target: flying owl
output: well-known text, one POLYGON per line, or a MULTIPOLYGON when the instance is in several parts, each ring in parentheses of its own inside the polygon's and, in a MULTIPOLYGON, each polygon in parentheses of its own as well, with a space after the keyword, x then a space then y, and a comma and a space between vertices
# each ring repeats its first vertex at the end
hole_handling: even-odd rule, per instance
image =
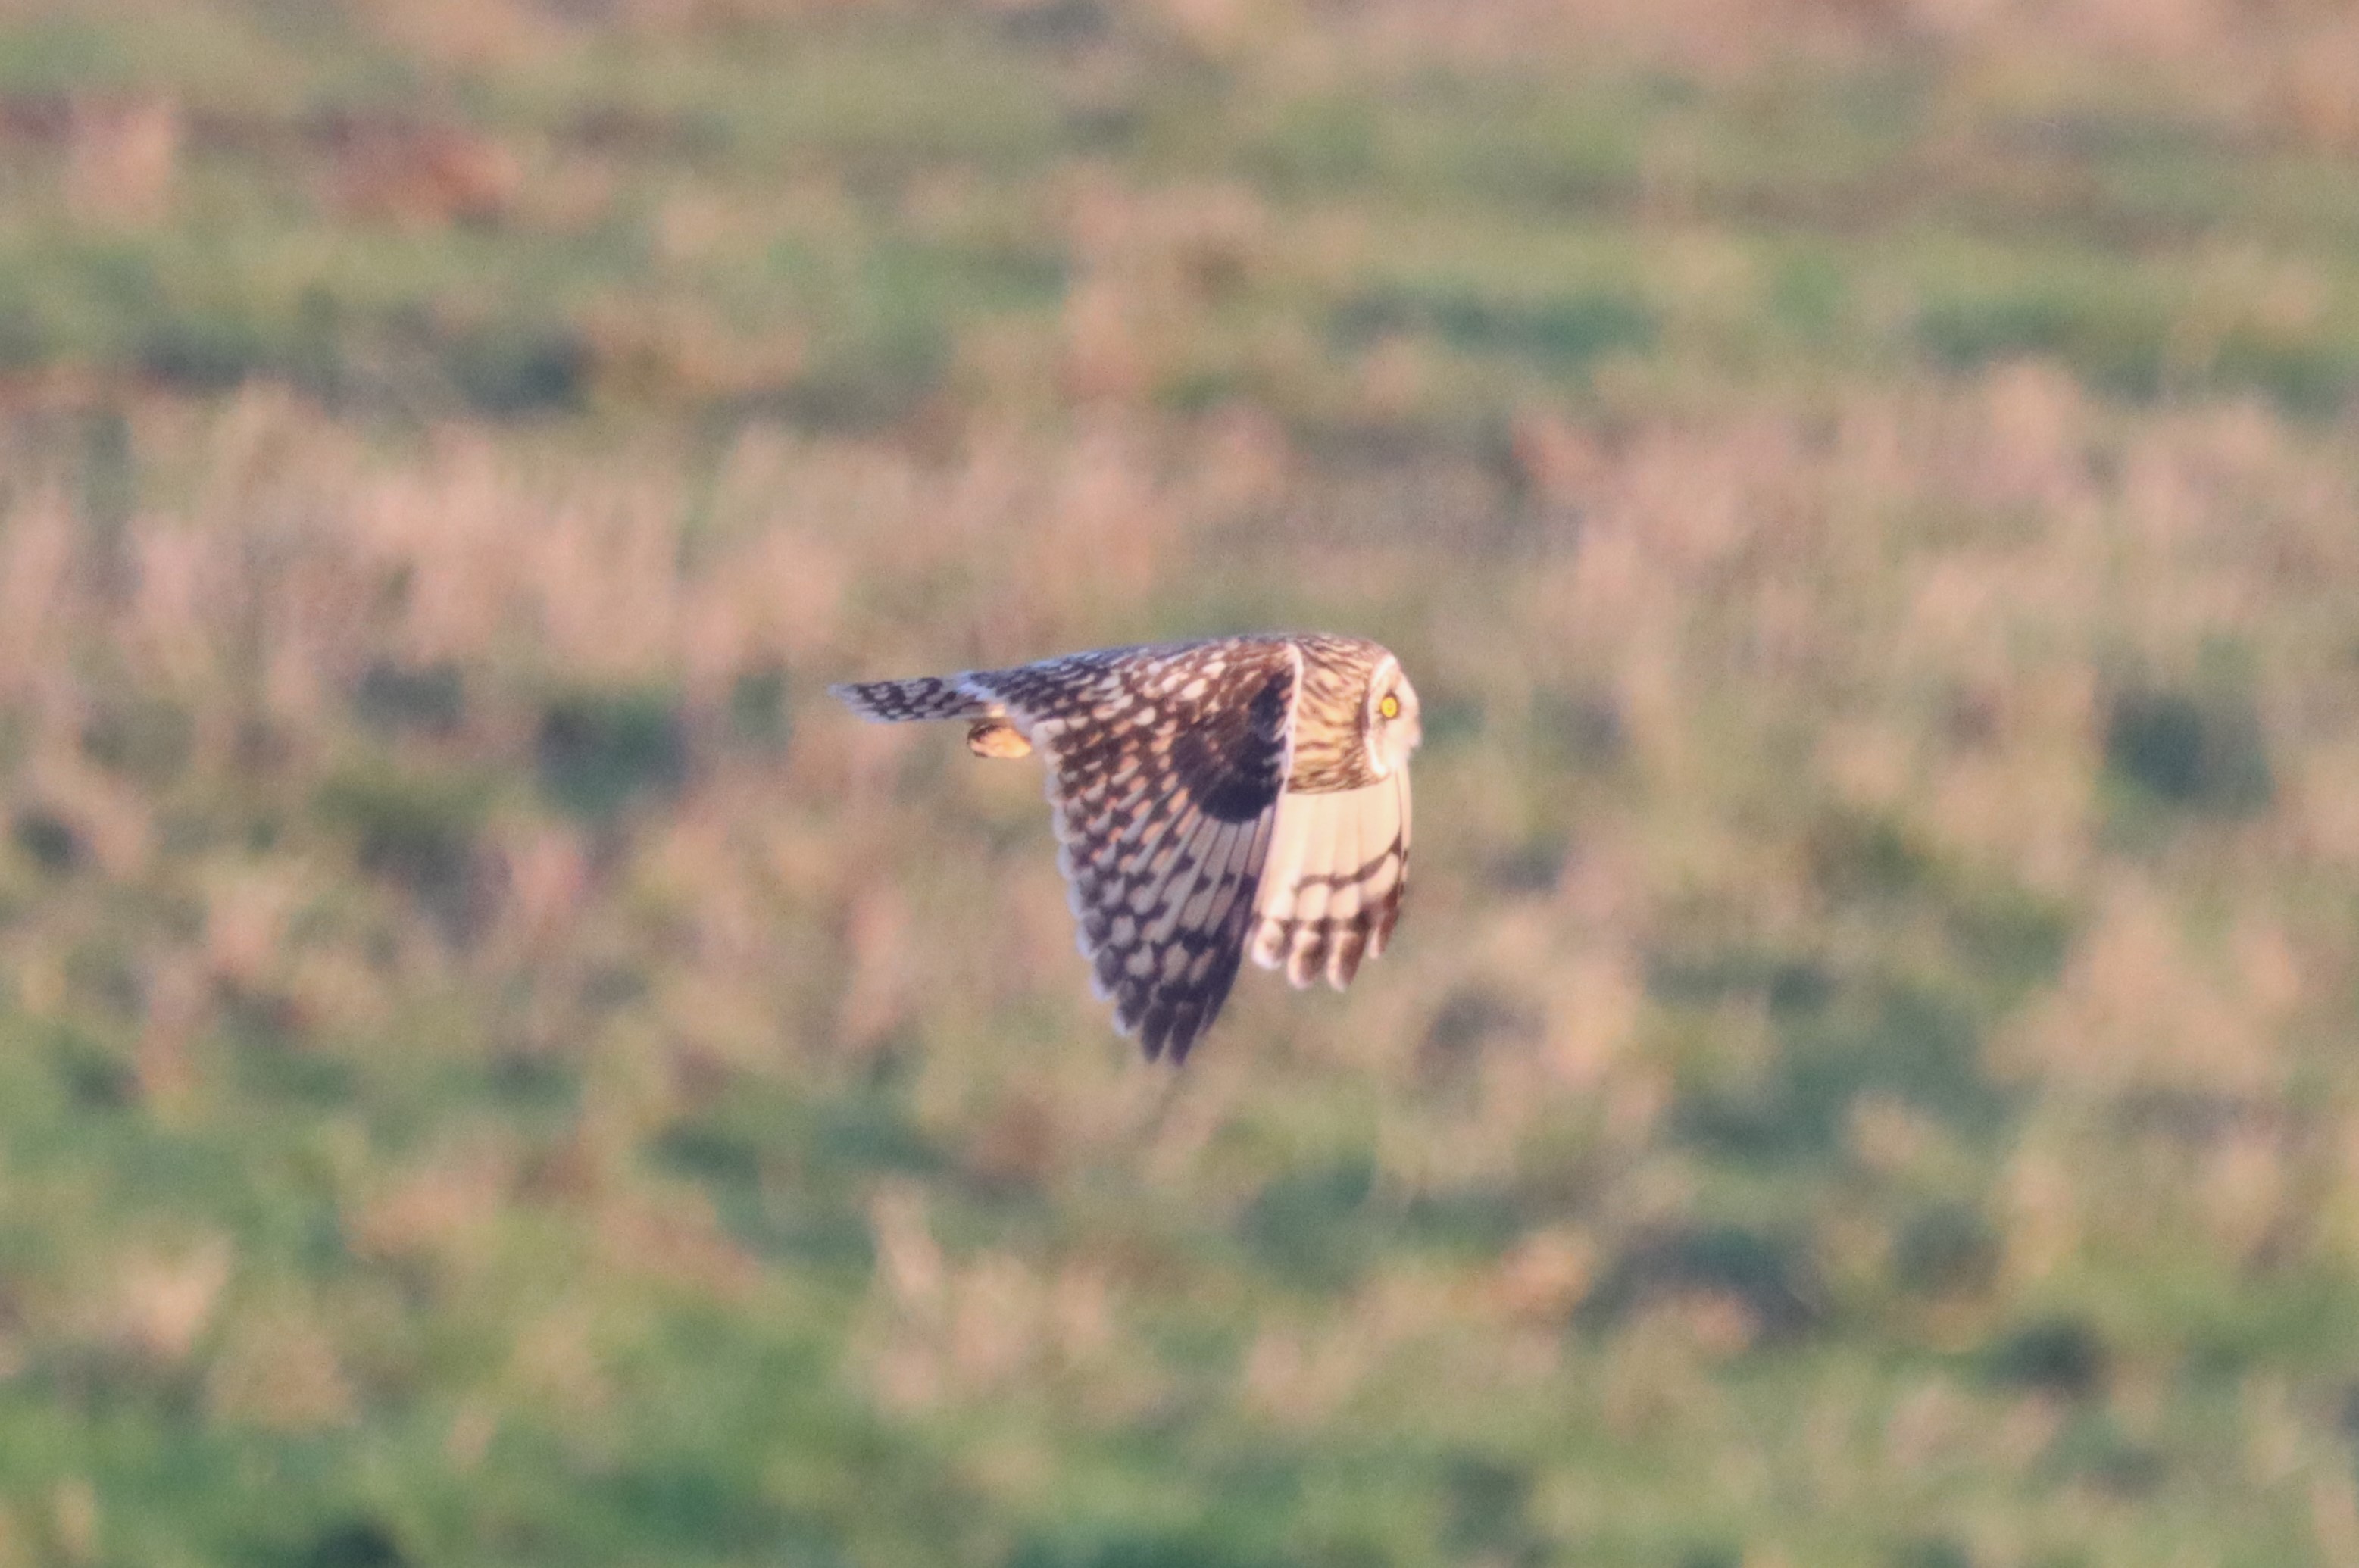
POLYGON ((1060 859, 1096 995, 1114 1000, 1117 1029, 1138 1034, 1147 1057, 1182 1061, 1222 1008, 1245 952, 1302 988, 1321 975, 1340 991, 1390 937, 1406 887, 1411 822, 1408 761, 1421 737, 1418 696, 1391 652, 1366 639, 1323 635, 1267 635, 1095 650, 998 670, 831 687, 857 713, 879 721, 967 720, 971 750, 995 758, 1042 753, 1060 859))

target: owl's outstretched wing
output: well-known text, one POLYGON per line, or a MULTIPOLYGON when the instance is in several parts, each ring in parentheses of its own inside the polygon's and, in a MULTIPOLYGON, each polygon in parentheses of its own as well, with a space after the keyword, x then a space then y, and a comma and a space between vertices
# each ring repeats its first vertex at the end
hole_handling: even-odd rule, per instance
POLYGON ((996 701, 1049 763, 1048 789, 1082 952, 1093 962, 1094 990, 1114 1002, 1117 1029, 1138 1034, 1147 1057, 1181 1060, 1219 1012, 1233 985, 1255 916, 1256 890, 1272 840, 1288 771, 1299 656, 1281 639, 1233 640, 1097 652, 962 678, 964 685, 996 701))
POLYGON ((1406 889, 1411 826, 1409 782, 1407 768, 1399 768, 1390 777, 1354 789, 1286 793, 1278 808, 1273 843, 1258 894, 1250 951, 1264 967, 1283 967, 1290 983, 1299 989, 1322 975, 1339 991, 1351 982, 1364 958, 1380 955, 1394 927, 1406 889))

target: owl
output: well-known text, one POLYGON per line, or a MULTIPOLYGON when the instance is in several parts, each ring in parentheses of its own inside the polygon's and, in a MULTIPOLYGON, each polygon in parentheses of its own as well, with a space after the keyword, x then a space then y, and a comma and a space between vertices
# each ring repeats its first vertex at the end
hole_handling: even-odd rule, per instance
POLYGON ((1339 991, 1387 943, 1406 889, 1411 824, 1408 762, 1421 737, 1419 698, 1392 653, 1370 640, 1327 635, 1266 635, 1094 650, 997 670, 832 687, 832 692, 870 720, 966 720, 970 749, 988 757, 1043 755, 1060 863, 1097 996, 1113 1001, 1117 1029, 1137 1035, 1147 1058, 1182 1061, 1221 1010, 1245 952, 1300 988, 1321 975, 1339 991))

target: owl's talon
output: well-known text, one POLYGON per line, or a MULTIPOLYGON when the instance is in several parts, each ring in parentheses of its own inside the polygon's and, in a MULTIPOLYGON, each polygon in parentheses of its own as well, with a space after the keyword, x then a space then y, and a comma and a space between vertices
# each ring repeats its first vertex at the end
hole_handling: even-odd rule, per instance
POLYGON ((1020 758, 1029 755, 1034 750, 1029 741, 1010 724, 999 719, 986 719, 971 724, 967 737, 968 748, 976 756, 988 758, 1007 759, 1020 758))

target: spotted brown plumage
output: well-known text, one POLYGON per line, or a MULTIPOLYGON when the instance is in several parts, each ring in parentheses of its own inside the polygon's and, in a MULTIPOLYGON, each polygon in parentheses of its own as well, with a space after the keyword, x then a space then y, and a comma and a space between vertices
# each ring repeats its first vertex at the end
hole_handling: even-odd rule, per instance
POLYGON ((1417 697, 1391 654, 1366 639, 1306 635, 1233 637, 1079 653, 1012 668, 832 688, 859 713, 880 720, 965 719, 978 756, 1043 755, 1060 863, 1096 994, 1114 1002, 1117 1029, 1137 1033, 1147 1057, 1183 1058, 1218 1014, 1246 952, 1300 987, 1321 975, 1340 990, 1389 939, 1405 889, 1409 835, 1408 759, 1419 739, 1417 697))

